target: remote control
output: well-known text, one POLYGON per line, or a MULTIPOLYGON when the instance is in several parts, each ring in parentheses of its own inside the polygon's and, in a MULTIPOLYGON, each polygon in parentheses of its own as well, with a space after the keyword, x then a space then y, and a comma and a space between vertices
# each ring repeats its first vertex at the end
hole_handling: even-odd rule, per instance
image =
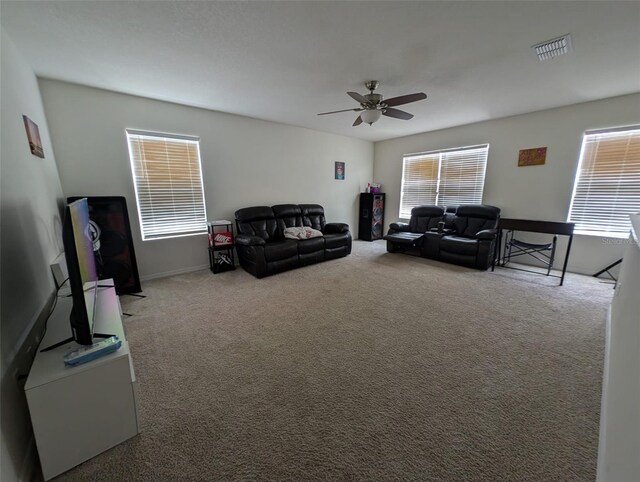
POLYGON ((66 354, 63 359, 65 364, 70 366, 74 366, 85 363, 118 350, 122 346, 122 341, 116 336, 112 336, 108 338, 96 343, 73 350, 66 354))

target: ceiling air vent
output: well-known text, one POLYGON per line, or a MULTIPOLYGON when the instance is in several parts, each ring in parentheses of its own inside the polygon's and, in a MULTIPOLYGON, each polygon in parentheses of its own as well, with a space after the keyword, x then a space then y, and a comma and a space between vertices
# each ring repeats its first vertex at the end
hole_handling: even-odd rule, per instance
POLYGON ((537 44, 532 47, 535 51, 540 61, 549 59, 568 53, 572 47, 570 34, 567 34, 560 37, 537 44))

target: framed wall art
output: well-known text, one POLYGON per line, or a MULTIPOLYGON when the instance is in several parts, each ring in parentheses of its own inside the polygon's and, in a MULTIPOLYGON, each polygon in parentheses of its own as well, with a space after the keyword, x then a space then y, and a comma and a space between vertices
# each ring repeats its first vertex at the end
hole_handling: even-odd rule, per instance
POLYGON ((536 148, 526 149, 519 151, 518 164, 519 167, 527 166, 540 165, 544 165, 546 160, 547 147, 540 147, 536 148))
POLYGON ((31 152, 34 155, 41 158, 45 158, 39 131, 38 125, 36 124, 30 119, 25 115, 23 115, 23 119, 31 152))

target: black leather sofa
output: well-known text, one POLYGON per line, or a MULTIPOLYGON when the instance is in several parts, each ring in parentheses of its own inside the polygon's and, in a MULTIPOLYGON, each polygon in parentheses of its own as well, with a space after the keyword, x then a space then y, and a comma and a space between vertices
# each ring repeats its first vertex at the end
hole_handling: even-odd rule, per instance
POLYGON ((460 205, 457 209, 450 228, 444 227, 443 232, 433 231, 426 232, 421 245, 421 254, 425 257, 485 270, 491 266, 494 253, 500 209, 494 206, 482 205, 460 205))
POLYGON ((347 224, 341 223, 326 223, 323 206, 315 204, 284 204, 272 206, 262 206, 243 208, 235 212, 237 232, 235 243, 240 264, 246 271, 259 278, 307 265, 346 256, 351 253, 352 237, 347 224), (285 228, 307 226, 322 232, 324 236, 301 240, 286 239, 284 235, 285 228))
POLYGON ((421 256, 431 259, 439 260, 485 270, 491 266, 494 253, 500 209, 494 206, 482 205, 462 205, 455 208, 448 208, 446 213, 442 208, 435 206, 419 206, 413 209, 410 223, 392 223, 388 234, 385 238, 388 244, 387 249, 391 252, 399 251, 403 243, 398 241, 398 237, 412 232, 411 247, 418 248, 421 256))

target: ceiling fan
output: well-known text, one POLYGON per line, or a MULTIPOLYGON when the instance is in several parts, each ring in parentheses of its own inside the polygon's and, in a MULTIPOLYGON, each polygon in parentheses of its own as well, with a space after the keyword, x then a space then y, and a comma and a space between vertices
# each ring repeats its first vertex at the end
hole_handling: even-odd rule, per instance
POLYGON ((427 99, 426 93, 417 93, 400 96, 384 100, 382 94, 375 94, 374 91, 378 88, 379 82, 373 80, 365 82, 365 86, 371 93, 363 95, 355 92, 346 92, 350 97, 360 103, 360 108, 347 109, 321 113, 317 115, 324 115, 350 111, 361 112, 353 124, 353 126, 357 126, 364 122, 371 125, 379 119, 383 115, 404 120, 408 120, 414 117, 412 114, 406 112, 392 107, 427 99))

